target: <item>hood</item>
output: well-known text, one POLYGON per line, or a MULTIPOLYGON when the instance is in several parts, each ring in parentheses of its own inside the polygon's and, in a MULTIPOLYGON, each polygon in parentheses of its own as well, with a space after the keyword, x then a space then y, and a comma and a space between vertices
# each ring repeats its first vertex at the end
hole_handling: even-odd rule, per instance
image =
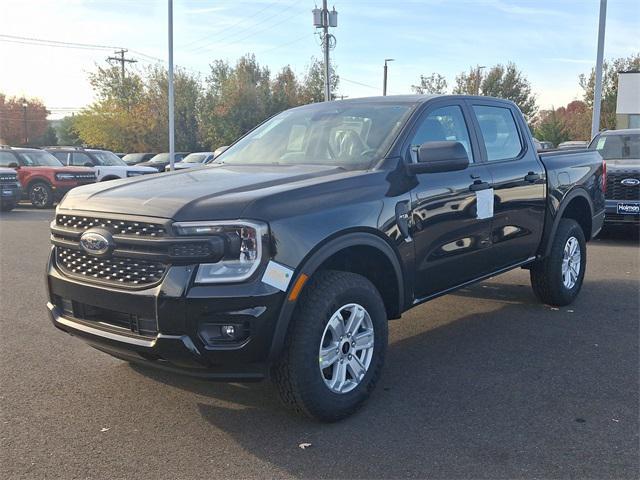
POLYGON ((617 172, 627 172, 634 173, 640 175, 640 159, 610 159, 606 161, 607 171, 608 173, 617 172))
POLYGON ((132 172, 150 172, 157 173, 157 169, 156 168, 138 165, 133 165, 135 166, 126 166, 127 171, 132 172))
POLYGON ((217 165, 209 167, 194 169, 184 169, 180 171, 93 184, 71 190, 60 205, 60 209, 89 211, 170 218, 177 220, 211 220, 240 218, 246 206, 255 201, 297 186, 302 182, 323 182, 355 174, 336 167, 312 165, 280 166, 239 166, 217 165))

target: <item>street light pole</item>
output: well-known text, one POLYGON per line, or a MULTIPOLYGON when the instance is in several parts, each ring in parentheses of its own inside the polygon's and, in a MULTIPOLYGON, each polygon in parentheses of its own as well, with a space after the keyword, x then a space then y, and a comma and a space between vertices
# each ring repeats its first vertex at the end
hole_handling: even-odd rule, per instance
POLYGON ((592 139, 600 130, 600 119, 602 88, 602 77, 604 45, 605 34, 606 14, 607 0, 600 0, 599 24, 596 65, 595 70, 595 84, 594 91, 593 112, 591 132, 592 139))
POLYGON ((478 95, 480 94, 480 86, 481 82, 480 78, 481 74, 481 70, 486 68, 486 66, 477 66, 476 75, 476 90, 475 94, 478 95))
POLYGON ((389 58, 384 60, 383 79, 383 96, 387 96, 387 78, 388 68, 387 63, 395 60, 391 58, 389 58))
POLYGON ((173 0, 168 0, 168 109, 169 117, 168 121, 169 125, 169 143, 170 165, 170 170, 174 171, 174 156, 175 152, 174 135, 174 82, 173 59, 173 0))
POLYGON ((28 135, 27 114, 27 110, 28 104, 26 100, 23 100, 22 104, 23 112, 23 124, 24 142, 26 146, 28 143, 28 135))

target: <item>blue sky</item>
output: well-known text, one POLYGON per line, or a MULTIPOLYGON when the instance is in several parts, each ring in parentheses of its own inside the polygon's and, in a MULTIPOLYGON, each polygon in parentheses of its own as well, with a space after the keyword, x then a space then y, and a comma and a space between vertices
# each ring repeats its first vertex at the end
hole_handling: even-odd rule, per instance
MULTIPOLYGON (((578 74, 589 71, 595 61, 599 0, 368 0, 336 0, 335 6, 339 13, 339 26, 331 31, 338 40, 332 55, 342 80, 339 93, 351 97, 381 94, 383 58, 395 58, 389 69, 389 94, 408 93, 421 74, 442 73, 452 86, 456 74, 475 65, 490 65, 514 61, 523 70, 531 82, 541 107, 559 106, 579 97, 578 74)), ((312 25, 311 11, 315 1, 284 0, 238 1, 234 0, 174 0, 175 63, 205 76, 211 60, 221 58, 232 62, 244 53, 254 52, 259 62, 275 71, 287 64, 301 74, 312 56, 321 57, 319 42, 312 25)), ((153 57, 166 59, 166 0, 3 0, 1 34, 129 48, 142 66, 153 57)), ((92 94, 86 74, 111 53, 108 49, 82 50, 0 42, 0 90, 11 95, 41 96, 57 116, 91 102, 92 94)), ((605 56, 611 59, 640 51, 640 0, 609 0, 605 56)))

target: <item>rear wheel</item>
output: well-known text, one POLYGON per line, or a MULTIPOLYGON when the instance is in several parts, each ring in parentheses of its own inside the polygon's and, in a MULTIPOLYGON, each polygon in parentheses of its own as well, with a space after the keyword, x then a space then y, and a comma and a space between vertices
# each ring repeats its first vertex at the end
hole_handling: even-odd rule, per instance
POLYGON ((43 182, 35 182, 30 185, 28 192, 29 199, 34 207, 39 208, 49 208, 53 205, 53 201, 54 201, 52 188, 47 183, 43 182))
POLYGON ((322 421, 334 421, 347 417, 358 409, 372 392, 381 372, 387 345, 387 321, 385 307, 378 291, 368 279, 353 273, 333 271, 324 271, 317 273, 306 287, 298 305, 287 338, 283 354, 273 369, 273 377, 282 399, 286 405, 298 412, 322 421))
POLYGON ((561 219, 552 244, 550 253, 547 257, 533 265, 530 271, 531 283, 535 294, 544 303, 555 306, 564 306, 572 303, 580 291, 584 278, 586 263, 586 243, 583 231, 579 224, 571 219, 561 219))

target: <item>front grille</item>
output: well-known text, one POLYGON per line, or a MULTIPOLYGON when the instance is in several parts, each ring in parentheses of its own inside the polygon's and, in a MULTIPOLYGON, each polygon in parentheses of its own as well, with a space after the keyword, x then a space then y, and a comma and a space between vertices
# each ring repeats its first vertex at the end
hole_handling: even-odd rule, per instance
POLYGON ((85 254, 81 251, 57 246, 56 251, 56 259, 58 267, 67 275, 85 278, 90 280, 106 282, 129 287, 148 286, 160 282, 168 266, 162 263, 122 257, 100 258, 85 254))
POLYGON ((638 175, 628 174, 607 174, 607 183, 606 198, 614 200, 623 200, 640 201, 640 185, 630 186, 621 184, 621 180, 632 178, 640 179, 638 175))
POLYGON ((17 177, 16 175, 6 174, 0 174, 0 183, 13 183, 17 182, 17 177))
POLYGON ((76 215, 61 215, 56 215, 56 224, 61 227, 69 228, 81 232, 93 227, 101 227, 106 229, 115 235, 127 235, 143 237, 162 237, 166 235, 166 230, 164 226, 160 224, 125 220, 117 220, 76 215))
POLYGON ((611 223, 640 223, 640 216, 636 215, 629 215, 613 213, 607 213, 605 216, 605 221, 611 223))

